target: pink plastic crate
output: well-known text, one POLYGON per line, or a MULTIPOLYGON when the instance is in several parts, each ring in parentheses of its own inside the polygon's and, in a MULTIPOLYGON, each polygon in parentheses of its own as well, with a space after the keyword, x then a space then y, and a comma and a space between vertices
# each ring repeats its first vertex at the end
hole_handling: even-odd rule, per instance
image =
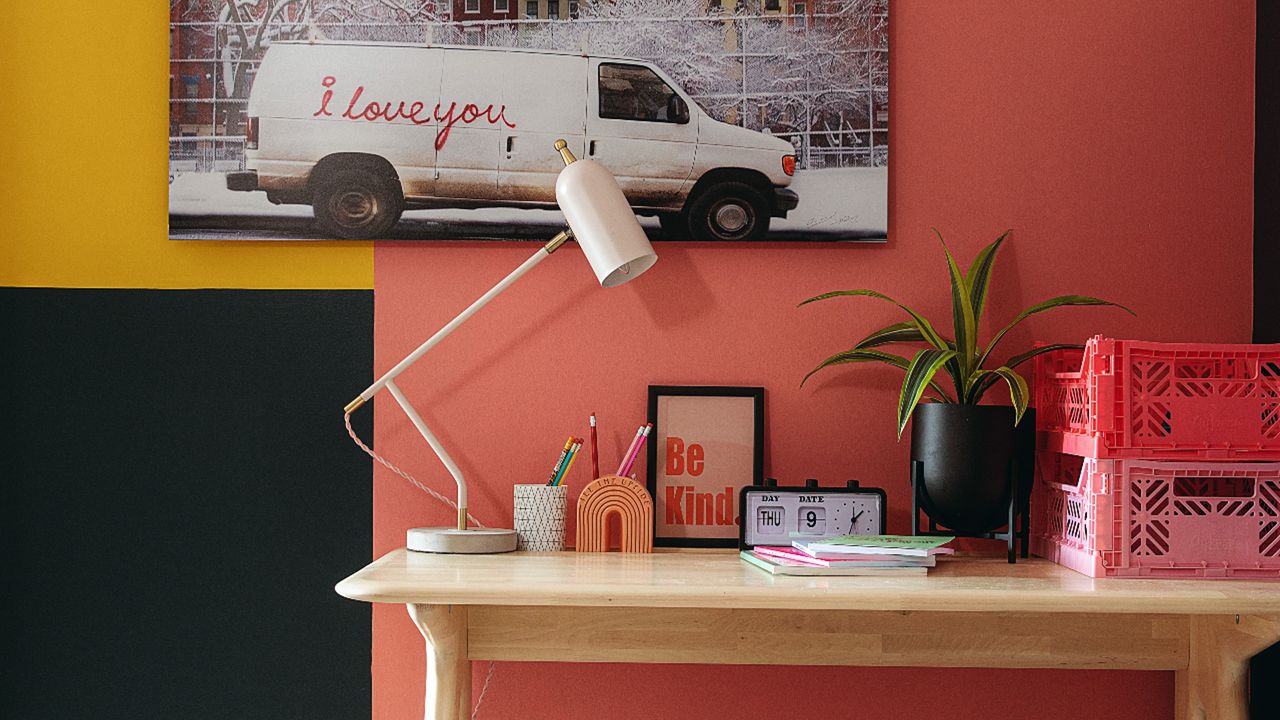
POLYGON ((1038 429, 1048 435, 1042 446, 1049 450, 1100 459, 1139 458, 1177 460, 1280 460, 1280 345, 1232 345, 1156 343, 1095 337, 1086 344, 1083 354, 1051 353, 1036 358, 1035 391, 1038 429))
POLYGON ((1038 453, 1032 544, 1033 552, 1091 577, 1280 579, 1280 463, 1169 462, 1140 460, 1101 460, 1060 453, 1038 453))

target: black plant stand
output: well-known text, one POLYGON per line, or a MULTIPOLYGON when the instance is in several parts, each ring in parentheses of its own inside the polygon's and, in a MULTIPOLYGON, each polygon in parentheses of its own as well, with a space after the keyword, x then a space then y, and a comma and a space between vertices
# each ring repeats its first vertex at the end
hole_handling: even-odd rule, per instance
POLYGON ((920 526, 921 507, 919 501, 919 493, 924 481, 924 461, 911 460, 912 505, 911 512, 912 534, 916 536, 951 536, 1003 540, 1007 542, 1008 560, 1010 564, 1016 563, 1017 556, 1015 540, 1020 541, 1021 555, 1024 559, 1029 557, 1029 515, 1030 493, 1020 502, 1018 483, 1019 474, 1016 460, 1010 463, 1008 478, 1010 485, 1008 516, 1008 522, 1005 530, 982 533, 966 533, 948 530, 940 530, 936 522, 930 516, 927 530, 922 530, 920 526))

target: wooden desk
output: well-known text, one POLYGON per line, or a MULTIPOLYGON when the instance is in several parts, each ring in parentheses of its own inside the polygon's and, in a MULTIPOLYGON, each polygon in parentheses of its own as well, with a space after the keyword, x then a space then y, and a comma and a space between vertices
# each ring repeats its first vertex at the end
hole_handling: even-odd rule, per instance
POLYGON ((1280 639, 1280 584, 1230 581, 1094 580, 1037 558, 1009 566, 1003 559, 959 558, 945 560, 925 578, 775 577, 748 566, 728 551, 660 551, 651 555, 532 553, 474 556, 419 554, 401 549, 388 554, 336 585, 340 595, 361 601, 405 603, 427 642, 426 718, 462 720, 471 716, 471 660, 984 667, 1176 670, 1177 720, 1242 720, 1247 717, 1245 687, 1248 659, 1280 639))

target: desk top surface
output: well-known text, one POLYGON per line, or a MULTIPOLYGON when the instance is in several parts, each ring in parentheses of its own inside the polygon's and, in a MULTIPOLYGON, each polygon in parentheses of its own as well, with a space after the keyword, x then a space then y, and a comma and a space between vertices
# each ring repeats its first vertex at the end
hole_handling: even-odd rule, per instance
POLYGON ((942 559, 927 577, 809 577, 773 576, 740 560, 735 550, 659 551, 652 554, 589 553, 510 553, 495 555, 436 555, 398 549, 387 554, 336 585, 337 593, 355 600, 379 602, 519 606, 578 606, 897 610, 934 611, 1146 613, 1197 614, 1280 613, 1280 583, 1257 581, 1093 579, 1041 559, 1021 560, 1014 566, 999 558, 964 556, 942 559))

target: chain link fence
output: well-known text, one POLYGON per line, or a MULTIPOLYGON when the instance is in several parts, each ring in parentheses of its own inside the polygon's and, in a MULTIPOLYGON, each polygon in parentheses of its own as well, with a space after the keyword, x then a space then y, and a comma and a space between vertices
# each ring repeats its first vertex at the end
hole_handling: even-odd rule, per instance
POLYGON ((794 144, 800 169, 886 166, 888 153, 888 71, 887 10, 884 0, 849 0, 842 12, 809 12, 804 4, 792 2, 792 14, 725 13, 715 9, 694 17, 583 17, 568 20, 526 19, 403 22, 329 22, 282 17, 252 21, 184 19, 177 11, 171 24, 170 175, 243 169, 245 107, 255 71, 271 41, 314 38, 558 49, 643 59, 662 67, 701 107, 718 120, 776 135, 794 144))

